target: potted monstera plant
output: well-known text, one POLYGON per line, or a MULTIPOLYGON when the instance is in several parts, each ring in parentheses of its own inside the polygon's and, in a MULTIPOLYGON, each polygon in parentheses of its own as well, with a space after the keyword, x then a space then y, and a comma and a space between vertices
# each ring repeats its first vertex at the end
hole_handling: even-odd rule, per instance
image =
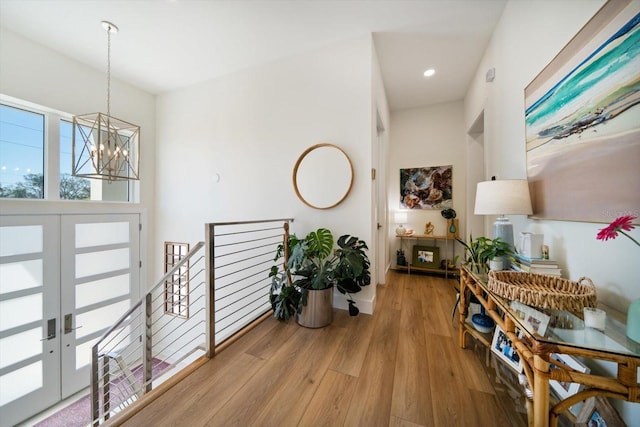
MULTIPOLYGON (((303 239, 299 239, 294 235, 290 235, 288 243, 290 255, 284 270, 279 272, 278 266, 274 266, 271 271, 272 285, 270 296, 274 312, 274 316, 282 320, 288 320, 295 312, 299 325, 315 328, 326 326, 332 322, 333 287, 341 293, 347 295, 350 315, 355 316, 360 312, 350 295, 359 292, 363 286, 367 286, 371 283, 370 262, 366 254, 367 246, 365 242, 357 237, 349 235, 341 235, 335 243, 331 230, 320 228, 311 232, 303 239), (338 247, 334 250, 334 242, 338 247)), ((276 261, 284 255, 283 245, 276 255, 276 261)))

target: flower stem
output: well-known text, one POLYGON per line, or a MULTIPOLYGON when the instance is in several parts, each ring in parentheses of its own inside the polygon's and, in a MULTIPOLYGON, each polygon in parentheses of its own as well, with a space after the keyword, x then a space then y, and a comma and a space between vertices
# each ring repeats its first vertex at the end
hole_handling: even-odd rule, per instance
POLYGON ((621 233, 633 241, 636 245, 640 246, 640 243, 631 236, 623 231, 621 230, 617 230, 621 233))

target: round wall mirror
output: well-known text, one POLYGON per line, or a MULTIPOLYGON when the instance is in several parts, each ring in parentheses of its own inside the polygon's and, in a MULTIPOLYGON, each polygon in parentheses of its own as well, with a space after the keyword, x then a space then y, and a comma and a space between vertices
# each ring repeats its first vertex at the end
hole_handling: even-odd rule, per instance
POLYGON ((335 145, 327 143, 322 143, 310 147, 301 154, 296 163, 293 172, 293 184, 296 194, 301 201, 312 208, 321 209, 329 209, 336 206, 346 198, 353 184, 353 169, 350 159, 342 149, 335 145))

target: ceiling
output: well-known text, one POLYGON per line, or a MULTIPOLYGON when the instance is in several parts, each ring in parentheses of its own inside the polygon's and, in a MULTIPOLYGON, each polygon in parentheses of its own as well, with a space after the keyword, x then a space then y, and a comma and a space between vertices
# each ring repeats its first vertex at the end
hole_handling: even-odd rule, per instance
POLYGON ((106 32, 99 22, 107 20, 117 25, 121 31, 112 37, 111 71, 113 76, 154 94, 170 91, 272 61, 367 35, 373 34, 389 102, 392 110, 416 107, 462 99, 467 89, 507 0, 41 0, 0 0, 0 26, 98 69, 106 71, 106 32), (422 74, 424 69, 436 68, 436 74, 427 80, 422 74))

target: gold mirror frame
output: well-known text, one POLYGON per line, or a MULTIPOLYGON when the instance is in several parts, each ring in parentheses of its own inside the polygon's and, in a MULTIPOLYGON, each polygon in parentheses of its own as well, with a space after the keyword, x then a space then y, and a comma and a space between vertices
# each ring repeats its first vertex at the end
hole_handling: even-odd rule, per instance
MULTIPOLYGON (((345 200, 351 190, 353 183, 354 172, 352 163, 345 151, 336 145, 329 143, 320 143, 310 147, 303 152, 297 160, 293 170, 293 184, 296 195, 304 204, 312 208, 323 210, 330 209, 338 205, 345 200), (308 200, 309 196, 307 193, 307 199, 302 195, 298 183, 301 164, 306 157, 315 150, 320 148, 332 148, 338 150, 344 157, 349 167, 350 178, 348 187, 343 195, 339 199, 338 201, 327 206, 318 206, 312 203, 308 200)), ((331 170, 332 165, 326 165, 327 170, 331 170)))

